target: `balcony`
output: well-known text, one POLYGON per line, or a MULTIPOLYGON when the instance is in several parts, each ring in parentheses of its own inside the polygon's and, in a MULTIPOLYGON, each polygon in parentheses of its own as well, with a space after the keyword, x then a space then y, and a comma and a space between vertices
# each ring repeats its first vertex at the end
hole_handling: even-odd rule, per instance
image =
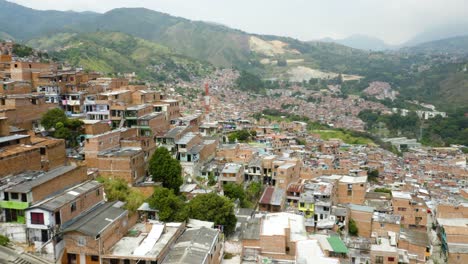
POLYGON ((62 100, 62 105, 77 106, 81 105, 81 104, 80 100, 62 100))
POLYGON ((12 201, 0 201, 0 208, 8 209, 12 209, 23 210, 28 208, 29 207, 29 203, 28 202, 12 201))

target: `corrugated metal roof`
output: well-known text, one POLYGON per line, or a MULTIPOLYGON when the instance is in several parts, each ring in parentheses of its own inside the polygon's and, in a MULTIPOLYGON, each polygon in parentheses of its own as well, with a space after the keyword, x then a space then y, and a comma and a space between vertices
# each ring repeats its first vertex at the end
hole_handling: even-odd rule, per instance
POLYGON ((66 232, 76 231, 90 236, 95 237, 100 234, 112 223, 118 219, 123 216, 126 211, 125 209, 114 207, 115 203, 108 203, 100 206, 91 212, 87 214, 67 228, 63 231, 66 232))
POLYGON ((335 253, 340 253, 347 254, 348 252, 348 250, 343 241, 337 236, 332 236, 328 238, 327 239, 332 248, 335 253))
POLYGON ((41 208, 46 210, 53 211, 74 200, 81 195, 90 191, 96 188, 102 184, 96 181, 90 181, 83 183, 67 190, 66 190, 58 195, 53 197, 38 204, 31 208, 41 208))
POLYGON ((260 200, 260 204, 269 204, 274 191, 274 187, 267 187, 264 192, 260 200))

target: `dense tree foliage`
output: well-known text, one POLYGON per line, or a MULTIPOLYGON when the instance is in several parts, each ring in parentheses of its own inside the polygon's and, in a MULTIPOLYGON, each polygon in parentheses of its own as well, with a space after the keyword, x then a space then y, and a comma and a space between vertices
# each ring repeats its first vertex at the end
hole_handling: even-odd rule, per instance
POLYGON ((234 201, 238 200, 240 204, 240 207, 246 208, 251 206, 251 204, 244 189, 242 185, 234 183, 228 183, 223 186, 224 195, 234 201))
POLYGON ((235 230, 237 220, 234 213, 234 206, 232 202, 227 197, 220 196, 215 193, 211 193, 209 194, 205 194, 199 195, 194 198, 187 204, 186 211, 189 218, 207 221, 211 221, 215 223, 215 225, 221 225, 223 229, 226 234, 232 234, 235 230))
POLYGON ((166 222, 178 221, 179 222, 186 220, 186 213, 184 210, 185 205, 183 200, 179 197, 175 195, 173 190, 161 187, 156 187, 153 194, 148 201, 150 207, 158 210, 158 214, 159 220, 166 222))
POLYGON ((183 183, 182 172, 182 168, 179 161, 173 158, 167 149, 163 147, 159 147, 155 152, 151 158, 149 162, 149 172, 152 176, 153 180, 157 182, 162 182, 162 186, 169 189, 173 190, 175 194, 179 194, 179 188, 183 183))
POLYGON ((8 237, 1 235, 0 236, 0 246, 6 246, 8 245, 10 241, 8 237))
POLYGON ((48 110, 42 117, 41 121, 41 125, 47 130, 54 129, 53 137, 67 140, 72 147, 76 144, 76 138, 81 134, 83 127, 83 122, 78 119, 71 119, 67 117, 64 111, 58 108, 53 108, 55 109, 48 110))
POLYGON ((257 182, 251 182, 247 188, 246 193, 246 197, 252 202, 254 202, 258 200, 262 190, 262 186, 261 183, 257 182))
POLYGON ((145 198, 142 192, 136 189, 129 187, 127 182, 122 179, 109 179, 102 177, 97 180, 104 184, 104 188, 107 200, 110 201, 121 201, 126 203, 125 208, 131 212, 136 212, 139 206, 144 202, 145 198))
POLYGON ((30 56, 34 54, 34 50, 31 47, 15 43, 13 46, 13 54, 19 57, 26 57, 30 56))
POLYGON ((387 115, 381 115, 380 113, 369 110, 364 110, 360 112, 359 116, 366 124, 366 128, 371 131, 378 133, 383 124, 385 128, 390 132, 389 136, 399 136, 401 135, 413 138, 419 138, 423 144, 435 146, 446 146, 452 144, 468 145, 468 116, 464 113, 468 113, 468 108, 460 108, 456 110, 448 112, 448 117, 444 118, 439 116, 426 120, 419 119, 415 112, 410 112, 406 117, 399 114, 387 115))
POLYGON ((200 220, 213 222, 217 225, 223 226, 224 233, 228 235, 232 233, 235 229, 237 220, 234 213, 234 204, 229 198, 215 194, 217 193, 204 194, 198 195, 187 203, 180 197, 175 195, 173 191, 166 188, 158 187, 150 198, 149 203, 151 207, 158 210, 159 219, 163 221, 184 221, 190 218, 200 220))
POLYGON ((250 73, 246 71, 241 71, 240 75, 236 81, 236 85, 240 90, 245 91, 256 93, 260 93, 263 91, 264 85, 263 81, 257 75, 250 73))
POLYGON ((44 128, 48 130, 48 129, 55 128, 56 124, 60 122, 63 124, 67 123, 68 118, 63 110, 62 110, 58 108, 54 108, 46 112, 43 116, 41 120, 41 124, 44 128))
POLYGON ((348 231, 351 236, 358 236, 359 231, 355 221, 352 218, 351 220, 350 218, 349 223, 348 231))
POLYGON ((235 131, 229 134, 228 137, 229 141, 231 142, 235 142, 236 140, 241 142, 245 142, 249 140, 253 135, 252 131, 249 131, 244 129, 244 130, 235 131))

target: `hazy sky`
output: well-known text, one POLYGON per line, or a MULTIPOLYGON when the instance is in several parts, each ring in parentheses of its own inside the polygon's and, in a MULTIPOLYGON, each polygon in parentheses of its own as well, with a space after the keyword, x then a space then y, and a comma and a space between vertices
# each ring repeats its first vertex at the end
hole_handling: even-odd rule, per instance
POLYGON ((463 0, 8 0, 35 9, 44 9, 105 12, 111 9, 119 7, 143 7, 191 19, 216 22, 252 33, 281 35, 294 37, 303 40, 312 40, 327 37, 340 38, 355 34, 364 34, 380 38, 391 44, 398 44, 431 27, 444 24, 468 23, 468 0, 463 0))

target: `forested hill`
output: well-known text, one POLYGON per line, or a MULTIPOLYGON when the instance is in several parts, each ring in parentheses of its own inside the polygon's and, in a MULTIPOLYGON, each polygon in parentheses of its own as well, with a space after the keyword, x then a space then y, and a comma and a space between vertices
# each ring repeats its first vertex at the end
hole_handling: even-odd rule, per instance
POLYGON ((175 53, 168 47, 118 32, 97 32, 93 33, 61 33, 50 37, 46 37, 30 41, 30 45, 43 49, 46 47, 52 57, 70 64, 70 65, 82 67, 86 69, 105 73, 132 72, 137 72, 140 79, 144 79, 158 81, 173 81, 179 79, 189 81, 192 77, 207 74, 213 70, 213 66, 209 63, 200 61, 181 55, 175 53))

